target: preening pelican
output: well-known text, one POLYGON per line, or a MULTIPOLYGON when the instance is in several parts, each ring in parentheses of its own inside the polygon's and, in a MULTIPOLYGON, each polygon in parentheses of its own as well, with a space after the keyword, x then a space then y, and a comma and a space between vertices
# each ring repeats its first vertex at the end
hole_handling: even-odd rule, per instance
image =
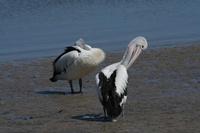
POLYGON ((124 55, 121 61, 108 66, 104 68, 98 73, 97 72, 96 79, 98 96, 100 101, 103 106, 104 116, 110 118, 115 121, 115 118, 119 116, 122 113, 123 116, 123 107, 126 101, 127 97, 127 90, 128 76, 127 69, 133 64, 136 59, 144 49, 146 49, 148 45, 146 39, 143 37, 137 37, 131 41, 128 45, 128 47, 124 54, 124 55))
POLYGON ((104 61, 105 57, 105 55, 104 51, 98 48, 93 48, 84 42, 83 39, 79 39, 75 44, 76 45, 72 46, 66 47, 65 51, 56 58, 53 63, 53 74, 52 78, 49 79, 53 82, 54 82, 58 80, 68 80, 70 85, 71 91, 71 93, 74 93, 73 84, 72 85, 72 80, 79 80, 79 85, 80 89, 79 93, 82 93, 82 78, 86 75, 93 71, 100 63, 104 61))

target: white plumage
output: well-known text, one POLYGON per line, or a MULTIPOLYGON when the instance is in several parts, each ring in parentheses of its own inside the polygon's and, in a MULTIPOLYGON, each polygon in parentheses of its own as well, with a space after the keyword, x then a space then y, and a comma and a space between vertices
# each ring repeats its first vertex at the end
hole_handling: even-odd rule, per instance
POLYGON ((99 99, 103 106, 104 114, 104 116, 113 119, 120 115, 123 111, 123 107, 126 101, 127 97, 127 91, 128 75, 127 70, 134 62, 141 52, 142 50, 146 49, 148 45, 146 39, 143 37, 136 37, 136 38, 132 40, 129 44, 127 49, 124 54, 123 58, 120 62, 116 63, 115 63, 104 68, 96 75, 96 79, 97 89, 99 99))
POLYGON ((53 74, 52 78, 49 79, 53 82, 54 82, 58 80, 68 80, 70 84, 72 94, 73 93, 74 93, 72 82, 72 80, 79 80, 80 91, 78 92, 82 92, 82 77, 92 72, 105 58, 105 54, 102 49, 97 48, 93 48, 85 43, 82 39, 79 39, 75 44, 74 46, 67 47, 64 52, 55 59, 53 63, 53 74))
POLYGON ((117 73, 115 78, 116 92, 120 95, 122 95, 124 92, 128 82, 128 77, 127 68, 126 70, 125 66, 121 65, 119 65, 117 69, 117 73))

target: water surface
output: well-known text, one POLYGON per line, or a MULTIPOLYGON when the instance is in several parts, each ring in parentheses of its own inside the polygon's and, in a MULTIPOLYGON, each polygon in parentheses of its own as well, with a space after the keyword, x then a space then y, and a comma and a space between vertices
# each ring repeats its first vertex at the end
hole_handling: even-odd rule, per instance
POLYGON ((199 26, 200 22, 200 14, 199 10, 200 4, 200 0, 187 1, 189 0, 122 0, 109 0, 59 0, 55 1, 51 0, 15 0, 0 0, 0 61, 37 57, 51 56, 59 54, 63 49, 65 47, 71 45, 79 38, 84 38, 87 42, 93 46, 98 47, 110 52, 118 50, 124 50, 130 40, 138 35, 145 36, 148 40, 151 48, 180 45, 190 42, 199 41, 200 39, 200 30, 199 26))

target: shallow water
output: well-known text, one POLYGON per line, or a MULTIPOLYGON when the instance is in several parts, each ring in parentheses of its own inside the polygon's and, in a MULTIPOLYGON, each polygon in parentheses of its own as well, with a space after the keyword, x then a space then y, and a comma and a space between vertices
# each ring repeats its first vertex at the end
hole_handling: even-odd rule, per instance
POLYGON ((199 0, 188 1, 188 0, 140 0, 126 0, 122 1, 118 0, 113 0, 109 1, 105 0, 59 0, 55 1, 51 0, 28 0, 18 0, 14 1, 10 0, 0 0, 0 61, 37 57, 51 56, 59 54, 63 49, 65 47, 73 44, 80 37, 85 39, 90 45, 102 48, 107 51, 124 50, 128 42, 133 38, 140 35, 145 36, 148 40, 151 48, 168 46, 181 45, 186 43, 200 40, 200 30, 199 26, 200 20, 200 14, 199 10, 200 2, 199 0))

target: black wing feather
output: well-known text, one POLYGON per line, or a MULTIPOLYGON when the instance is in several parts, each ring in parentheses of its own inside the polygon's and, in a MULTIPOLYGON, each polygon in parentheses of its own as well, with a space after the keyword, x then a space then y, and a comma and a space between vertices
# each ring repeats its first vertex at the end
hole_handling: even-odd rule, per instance
POLYGON ((68 46, 70 47, 66 47, 64 52, 57 57, 54 61, 53 64, 55 64, 63 55, 72 51, 76 51, 80 53, 81 51, 78 49, 72 46, 68 46))
MULTIPOLYGON (((52 80, 55 76, 56 75, 61 73, 59 72, 57 72, 55 66, 56 62, 64 55, 67 53, 68 53, 72 51, 77 51, 78 53, 82 52, 80 50, 72 46, 68 46, 70 47, 66 47, 64 52, 59 55, 53 62, 53 72, 54 70, 52 80)), ((67 69, 63 70, 66 71, 66 70, 67 69)))
POLYGON ((108 115, 109 116, 112 118, 115 118, 120 115, 122 111, 122 107, 120 106, 121 100, 122 102, 123 97, 127 95, 127 90, 126 88, 124 93, 120 95, 116 92, 116 88, 115 81, 117 70, 115 70, 112 74, 108 80, 105 75, 101 72, 99 74, 100 84, 99 82, 99 87, 101 87, 102 100, 101 102, 104 107, 105 108, 108 115))

